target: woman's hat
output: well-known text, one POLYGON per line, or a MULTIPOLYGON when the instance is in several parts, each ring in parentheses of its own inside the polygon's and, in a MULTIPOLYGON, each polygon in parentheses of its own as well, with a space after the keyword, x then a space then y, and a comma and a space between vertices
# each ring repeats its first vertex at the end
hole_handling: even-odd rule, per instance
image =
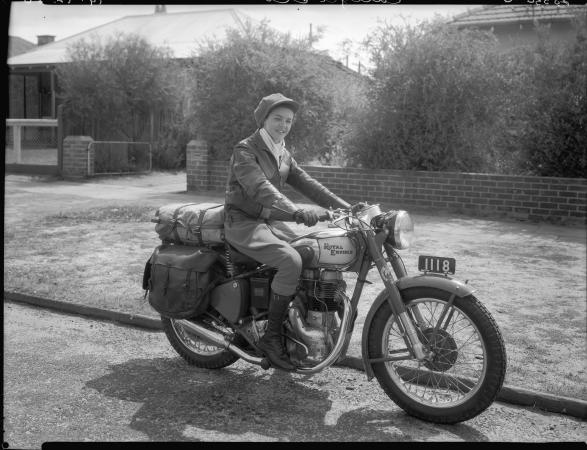
POLYGON ((280 93, 276 93, 265 97, 263 97, 254 111, 255 120, 259 128, 262 127, 265 120, 272 109, 278 106, 288 106, 293 110, 294 114, 298 111, 299 107, 298 103, 291 99, 286 97, 280 93))

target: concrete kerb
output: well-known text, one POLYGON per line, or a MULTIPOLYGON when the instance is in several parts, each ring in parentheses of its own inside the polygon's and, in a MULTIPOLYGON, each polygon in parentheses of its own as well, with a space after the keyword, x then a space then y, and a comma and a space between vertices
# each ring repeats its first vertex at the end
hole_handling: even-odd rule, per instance
MULTIPOLYGON (((153 331, 162 331, 162 325, 159 319, 145 316, 114 311, 42 298, 23 294, 4 291, 4 299, 13 302, 51 309, 59 312, 83 316, 93 319, 109 321, 125 325, 153 331)), ((501 390, 496 400, 502 402, 515 405, 528 406, 549 412, 563 414, 587 420, 587 401, 575 399, 504 385, 501 390)), ((348 357, 336 365, 364 371, 362 359, 355 357, 348 357)))

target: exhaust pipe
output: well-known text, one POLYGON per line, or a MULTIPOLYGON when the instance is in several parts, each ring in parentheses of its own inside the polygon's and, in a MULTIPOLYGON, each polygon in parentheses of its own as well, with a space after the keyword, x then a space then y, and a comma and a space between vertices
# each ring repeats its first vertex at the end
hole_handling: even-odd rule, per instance
MULTIPOLYGON (((251 356, 240 348, 231 344, 221 333, 208 329, 185 319, 173 320, 174 324, 179 324, 200 338, 209 342, 210 344, 230 351, 247 362, 261 366, 265 370, 271 367, 270 363, 267 358, 263 358, 251 356)), ((333 364, 339 357, 345 348, 346 334, 349 328, 352 309, 351 303, 349 298, 343 295, 343 314, 338 339, 330 353, 321 363, 309 368, 298 368, 293 371, 297 373, 308 374, 316 373, 333 364)))
MULTIPOLYGON (((315 366, 308 368, 297 368, 296 373, 309 374, 316 373, 333 364, 339 357, 345 347, 346 335, 349 327, 352 309, 350 301, 346 295, 342 297, 344 310, 337 341, 327 357, 315 366)), ((292 312, 295 308, 291 308, 289 313, 290 315, 290 321, 294 328, 299 327, 298 332, 303 336, 310 337, 311 333, 308 333, 308 330, 304 330, 305 326, 303 319, 292 312)))
POLYGON ((247 362, 254 364, 259 365, 266 370, 270 366, 266 358, 254 357, 245 352, 240 348, 228 342, 224 336, 220 333, 209 329, 190 321, 182 319, 183 320, 174 320, 175 324, 178 324, 197 336, 213 345, 230 351, 247 362))

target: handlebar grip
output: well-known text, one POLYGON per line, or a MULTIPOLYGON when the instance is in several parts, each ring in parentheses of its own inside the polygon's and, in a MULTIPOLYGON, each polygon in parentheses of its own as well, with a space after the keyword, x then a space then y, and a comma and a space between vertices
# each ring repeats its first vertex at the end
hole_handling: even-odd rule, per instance
POLYGON ((329 214, 326 214, 318 216, 318 220, 321 222, 327 221, 330 220, 330 216, 329 214))

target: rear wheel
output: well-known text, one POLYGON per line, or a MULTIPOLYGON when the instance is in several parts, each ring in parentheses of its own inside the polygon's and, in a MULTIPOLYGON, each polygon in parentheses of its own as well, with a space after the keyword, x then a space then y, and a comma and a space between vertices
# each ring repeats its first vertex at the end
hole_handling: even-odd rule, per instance
MULTIPOLYGON (((190 364, 201 368, 212 369, 219 369, 231 365, 240 358, 228 350, 212 345, 195 335, 187 329, 177 320, 161 316, 164 331, 168 339, 172 346, 180 356, 190 364)), ((197 323, 211 329, 217 329, 208 318, 197 318, 197 323)))
POLYGON ((455 423, 471 419, 486 409, 495 399, 503 383, 506 369, 506 354, 503 339, 497 325, 487 309, 473 295, 462 298, 456 297, 450 302, 452 294, 435 288, 423 287, 408 289, 402 292, 402 297, 426 350, 431 352, 432 358, 421 362, 412 357, 406 346, 396 318, 387 302, 382 303, 371 324, 368 335, 369 359, 384 359, 385 361, 372 363, 373 371, 380 384, 390 398, 409 414, 424 420, 439 423, 455 423))

